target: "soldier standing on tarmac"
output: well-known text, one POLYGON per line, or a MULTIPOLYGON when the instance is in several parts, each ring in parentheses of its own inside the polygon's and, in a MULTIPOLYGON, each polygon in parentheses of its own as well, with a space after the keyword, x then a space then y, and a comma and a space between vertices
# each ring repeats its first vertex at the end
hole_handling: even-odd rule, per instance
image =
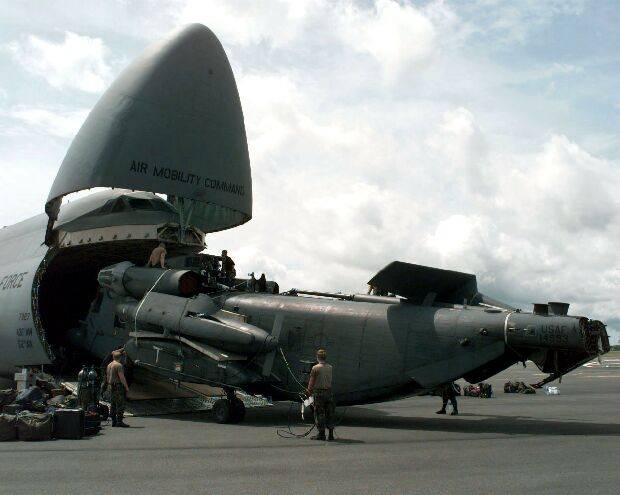
POLYGON ((316 356, 318 363, 312 368, 308 385, 307 390, 313 396, 315 421, 319 433, 311 439, 333 441, 334 421, 334 417, 335 405, 332 396, 331 388, 332 382, 332 366, 326 363, 326 350, 319 349, 316 356), (326 439, 325 432, 326 426, 329 431, 329 435, 326 439))
POLYGON ((446 407, 449 400, 452 405, 453 409, 450 415, 458 415, 458 411, 456 397, 454 382, 450 382, 441 388, 442 393, 442 408, 435 414, 446 414, 446 407))
POLYGON ((113 351, 113 361, 107 366, 106 375, 106 380, 111 389, 110 412, 113 427, 130 427, 123 420, 126 396, 129 390, 123 370, 123 366, 120 361, 121 355, 121 351, 113 351))

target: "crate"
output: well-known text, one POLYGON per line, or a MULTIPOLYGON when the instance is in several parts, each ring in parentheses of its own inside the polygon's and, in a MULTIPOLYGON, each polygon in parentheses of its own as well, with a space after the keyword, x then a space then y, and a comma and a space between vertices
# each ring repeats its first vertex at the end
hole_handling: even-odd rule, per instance
POLYGON ((81 409, 57 409, 54 413, 54 437, 58 439, 81 439, 84 434, 85 420, 84 411, 81 409))

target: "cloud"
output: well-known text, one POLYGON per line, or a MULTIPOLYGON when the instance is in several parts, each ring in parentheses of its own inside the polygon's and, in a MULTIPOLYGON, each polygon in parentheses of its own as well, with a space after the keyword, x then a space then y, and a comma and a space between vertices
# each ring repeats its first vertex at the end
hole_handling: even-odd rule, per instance
POLYGON ((578 16, 583 13, 587 0, 553 0, 542 2, 535 0, 523 0, 517 4, 500 0, 480 0, 467 3, 463 9, 463 13, 468 18, 475 18, 476 32, 486 38, 494 38, 497 47, 505 47, 512 44, 525 44, 534 32, 549 25, 556 16, 578 16))
POLYGON ((617 164, 592 156, 566 137, 562 135, 553 135, 545 145, 541 152, 532 157, 531 164, 513 170, 508 179, 502 183, 502 196, 508 198, 518 195, 520 202, 519 210, 532 218, 546 218, 549 225, 553 225, 554 230, 559 229, 569 234, 580 232, 593 234, 606 232, 616 218, 620 203, 615 192, 620 185, 617 174, 613 171, 617 164))
POLYGON ((168 8, 170 13, 179 24, 194 22, 200 22, 210 27, 220 38, 231 44, 245 46, 256 44, 266 41, 275 46, 282 46, 298 39, 309 14, 314 8, 324 8, 324 2, 319 0, 297 0, 293 2, 281 0, 276 0, 266 3, 249 2, 237 0, 222 2, 214 0, 189 0, 187 1, 173 1, 169 3, 168 8))
POLYGON ((22 105, 17 105, 2 114, 18 123, 13 129, 21 129, 21 132, 27 134, 45 134, 61 138, 72 139, 76 134, 89 113, 89 110, 83 109, 74 109, 62 107, 47 107, 43 108, 29 107, 22 105))
MULTIPOLYGON (((435 22, 446 25, 455 18, 449 16, 450 10, 435 2, 425 10, 412 5, 388 0, 378 0, 366 5, 347 1, 301 0, 293 2, 277 1, 260 4, 236 0, 227 2, 190 0, 183 2, 172 1, 168 6, 170 13, 179 23, 202 22, 209 26, 226 43, 236 48, 265 45, 277 52, 295 52, 304 58, 319 56, 329 60, 342 60, 349 57, 351 53, 369 56, 378 66, 384 82, 391 84, 399 78, 427 64, 437 52, 435 22)), ((274 52, 263 61, 269 65, 278 56, 274 52)), ((322 64, 330 64, 324 59, 322 64)))
POLYGON ((342 37, 352 50, 368 54, 381 66, 384 78, 389 82, 394 82, 406 72, 427 64, 436 52, 436 31, 432 22, 422 11, 411 5, 401 4, 387 0, 377 0, 372 9, 350 6, 345 9, 340 21, 342 37))
POLYGON ((109 62, 110 52, 101 39, 88 37, 65 31, 63 40, 58 43, 44 39, 34 35, 29 35, 20 40, 8 43, 5 47, 11 55, 14 61, 20 65, 31 74, 42 77, 53 87, 57 89, 73 89, 93 93, 100 93, 110 84, 113 72, 109 62))
POLYGON ((58 168, 66 151, 66 145, 59 144, 58 139, 53 139, 48 136, 40 135, 35 138, 22 132, 11 136, 10 140, 4 140, 0 131, 0 156, 2 156, 2 190, 5 195, 5 200, 0 203, 0 227, 12 224, 44 211, 44 203, 55 175, 58 168))
MULTIPOLYGON (((241 96, 252 164, 254 202, 252 222, 235 229, 207 236, 210 253, 228 247, 240 273, 255 272, 277 280, 282 289, 296 287, 323 290, 362 291, 371 275, 394 259, 476 273, 482 292, 528 309, 531 301, 568 300, 574 313, 619 322, 615 301, 620 293, 618 199, 618 125, 613 118, 597 129, 592 124, 613 93, 595 89, 616 87, 614 76, 595 71, 588 60, 572 57, 584 35, 595 31, 596 25, 584 23, 589 12, 581 2, 505 2, 482 0, 469 2, 331 1, 268 2, 171 0, 154 13, 136 18, 136 32, 127 34, 126 24, 78 31, 105 33, 105 44, 85 43, 84 58, 62 52, 69 70, 60 70, 47 59, 73 43, 70 33, 53 43, 38 31, 32 34, 45 48, 25 37, 10 46, 39 71, 28 72, 53 79, 63 101, 39 101, 33 80, 30 99, 13 100, 18 84, 2 83, 10 95, 3 102, 2 122, 14 133, 10 143, 13 150, 27 149, 27 160, 7 151, 0 131, 0 150, 11 158, 6 167, 41 164, 24 175, 56 169, 64 151, 57 144, 71 136, 83 114, 84 101, 74 100, 89 84, 80 83, 83 65, 104 87, 117 67, 107 45, 136 51, 144 45, 136 36, 154 37, 181 23, 203 22, 219 36, 232 63, 241 96), (541 39, 562 43, 563 52, 540 50, 541 39), (576 33, 570 40, 562 33, 568 15, 576 33), (27 146, 36 140, 40 151, 27 146)), ((50 187, 41 182, 41 203, 50 187)), ((3 219, 15 215, 5 209, 3 219)))
POLYGON ((443 120, 427 138, 426 143, 435 154, 436 160, 442 162, 441 167, 445 175, 457 174, 468 179, 462 184, 469 188, 470 192, 482 194, 486 193, 489 186, 490 172, 488 168, 487 145, 483 135, 476 122, 473 114, 465 108, 461 107, 444 113, 443 120))
POLYGON ((452 263, 454 259, 463 256, 467 257, 467 270, 474 272, 486 268, 485 247, 490 241, 495 240, 492 234, 494 229, 489 219, 474 215, 468 216, 460 214, 454 214, 439 222, 432 233, 427 236, 427 244, 431 250, 439 255, 439 262, 443 267, 452 263), (471 259, 472 256, 479 259, 471 259))

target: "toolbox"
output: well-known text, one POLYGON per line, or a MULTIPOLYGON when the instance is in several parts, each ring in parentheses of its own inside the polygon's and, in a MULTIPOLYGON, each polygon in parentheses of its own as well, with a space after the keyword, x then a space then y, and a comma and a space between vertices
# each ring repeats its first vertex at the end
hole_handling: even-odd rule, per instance
POLYGON ((84 418, 85 418, 83 409, 79 408, 80 409, 57 409, 54 413, 54 437, 58 439, 81 439, 84 434, 84 418))

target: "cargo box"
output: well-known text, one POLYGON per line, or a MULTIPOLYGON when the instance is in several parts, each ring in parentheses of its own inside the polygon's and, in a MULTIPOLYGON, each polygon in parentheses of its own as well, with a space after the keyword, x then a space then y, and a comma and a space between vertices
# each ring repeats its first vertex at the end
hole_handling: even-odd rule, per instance
POLYGON ((84 434, 84 411, 81 409, 58 409, 54 412, 53 419, 54 426, 53 431, 53 436, 58 439, 81 439, 84 434))

